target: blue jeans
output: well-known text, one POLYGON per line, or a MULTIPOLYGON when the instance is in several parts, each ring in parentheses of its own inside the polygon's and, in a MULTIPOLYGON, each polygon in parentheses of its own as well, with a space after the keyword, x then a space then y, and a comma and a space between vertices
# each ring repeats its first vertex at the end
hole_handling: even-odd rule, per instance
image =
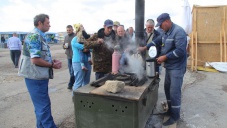
POLYGON ((56 128, 56 126, 54 122, 53 118, 51 114, 51 104, 50 99, 48 93, 48 85, 49 79, 45 80, 37 80, 29 79, 25 78, 25 82, 29 93, 35 109, 36 119, 37 120, 36 123, 37 123, 36 126, 38 128, 56 128))
MULTIPOLYGON (((80 58, 81 63, 85 64, 84 63, 85 61, 85 56, 87 56, 87 58, 91 58, 91 53, 89 52, 84 52, 81 50, 79 50, 80 58)), ((85 65, 85 67, 86 67, 86 66, 85 65)))
POLYGON ((72 87, 75 81, 74 73, 72 65, 72 59, 68 59, 68 66, 70 77, 70 79, 68 85, 70 87, 72 87))
POLYGON ((175 121, 179 119, 180 117, 181 98, 181 88, 183 83, 183 79, 186 69, 185 67, 184 69, 176 70, 170 70, 166 69, 165 79, 164 86, 165 93, 169 109, 169 111, 171 114, 171 116, 175 121))
POLYGON ((75 79, 75 81, 73 86, 73 90, 77 90, 76 89, 85 85, 89 84, 90 80, 91 70, 91 65, 87 62, 84 63, 86 68, 88 69, 87 71, 83 70, 82 69, 80 62, 73 62, 73 67, 75 79))

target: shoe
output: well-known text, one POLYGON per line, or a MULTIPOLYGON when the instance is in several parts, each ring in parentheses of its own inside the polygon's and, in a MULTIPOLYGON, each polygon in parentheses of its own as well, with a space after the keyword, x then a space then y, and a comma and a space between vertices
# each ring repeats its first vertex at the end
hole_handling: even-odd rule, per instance
POLYGON ((15 68, 18 68, 18 66, 15 66, 15 68))
POLYGON ((167 121, 162 124, 165 126, 171 125, 177 122, 171 117, 167 120, 167 121))
POLYGON ((161 113, 161 115, 168 116, 172 115, 171 114, 171 112, 170 111, 166 111, 168 112, 161 113))
POLYGON ((69 86, 66 88, 72 90, 72 86, 69 86))

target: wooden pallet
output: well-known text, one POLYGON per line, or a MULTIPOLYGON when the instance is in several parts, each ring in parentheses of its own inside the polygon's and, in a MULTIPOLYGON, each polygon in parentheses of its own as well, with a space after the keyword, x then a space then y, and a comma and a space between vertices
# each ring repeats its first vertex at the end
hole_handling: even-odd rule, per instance
POLYGON ((220 6, 195 6, 194 4, 192 14, 193 12, 192 23, 192 31, 190 34, 190 55, 191 55, 190 59, 190 63, 188 63, 188 66, 191 66, 191 70, 193 71, 197 71, 199 65, 200 66, 204 66, 206 62, 227 62, 227 32, 226 34, 227 26, 227 7, 226 5, 220 6))

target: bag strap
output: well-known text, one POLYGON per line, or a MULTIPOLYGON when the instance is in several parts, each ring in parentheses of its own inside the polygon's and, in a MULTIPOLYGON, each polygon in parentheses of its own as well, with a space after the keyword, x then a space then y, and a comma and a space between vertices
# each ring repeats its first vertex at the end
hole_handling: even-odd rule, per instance
POLYGON ((147 44, 147 42, 153 34, 152 32, 147 39, 146 42, 147 44))

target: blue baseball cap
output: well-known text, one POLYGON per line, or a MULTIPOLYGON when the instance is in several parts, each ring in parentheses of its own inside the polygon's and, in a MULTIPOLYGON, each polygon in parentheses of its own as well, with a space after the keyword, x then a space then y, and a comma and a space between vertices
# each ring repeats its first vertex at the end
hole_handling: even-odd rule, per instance
POLYGON ((107 27, 113 26, 113 21, 109 19, 107 19, 106 21, 105 19, 104 25, 107 27))
POLYGON ((158 22, 155 27, 159 27, 165 20, 169 20, 170 18, 169 14, 167 13, 162 13, 159 17, 158 15, 157 22, 158 22))

